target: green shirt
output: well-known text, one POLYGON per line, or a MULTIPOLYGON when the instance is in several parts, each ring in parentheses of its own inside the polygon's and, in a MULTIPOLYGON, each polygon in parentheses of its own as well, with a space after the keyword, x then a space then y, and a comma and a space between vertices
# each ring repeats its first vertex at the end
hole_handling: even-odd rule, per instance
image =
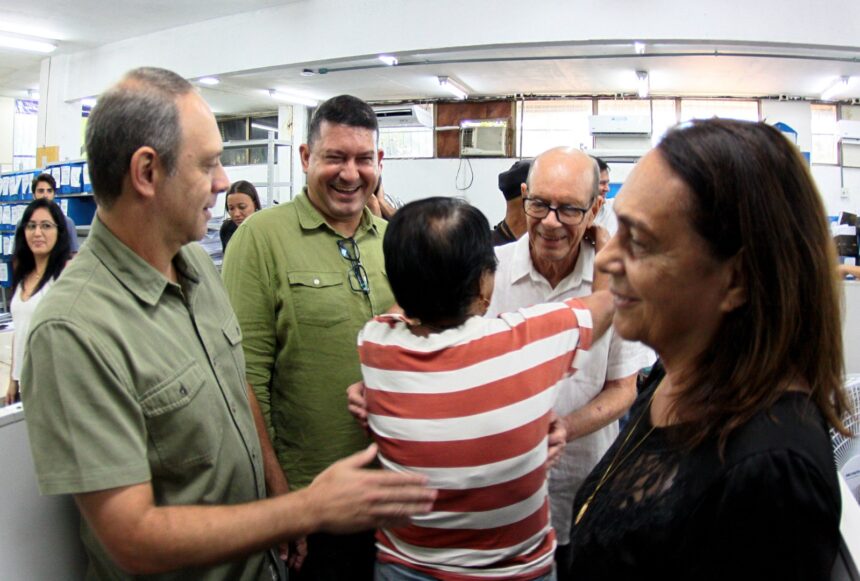
MULTIPOLYGON (((120 241, 96 219, 86 242, 37 310, 32 321, 22 376, 26 420, 40 489, 43 494, 80 493, 151 482, 156 505, 235 504, 265 498, 265 483, 258 436, 248 404, 240 330, 212 261, 198 244, 184 246, 173 260, 182 285, 173 284, 120 241)), ((159 579, 269 579, 265 553, 259 553, 226 564, 152 577, 159 579)), ((81 531, 90 560, 88 579, 130 579, 113 563, 86 524, 81 531)))
POLYGON ((347 411, 346 387, 361 379, 356 343, 358 333, 367 320, 388 310, 394 303, 384 270, 382 239, 386 223, 365 210, 354 238, 360 250, 360 261, 369 279, 370 294, 360 291, 351 275, 351 263, 341 255, 337 242, 343 240, 303 194, 292 201, 254 214, 239 227, 227 248, 222 275, 242 330, 248 380, 253 386, 267 422, 274 446, 292 488, 303 487, 333 462, 367 446, 370 440, 347 411))

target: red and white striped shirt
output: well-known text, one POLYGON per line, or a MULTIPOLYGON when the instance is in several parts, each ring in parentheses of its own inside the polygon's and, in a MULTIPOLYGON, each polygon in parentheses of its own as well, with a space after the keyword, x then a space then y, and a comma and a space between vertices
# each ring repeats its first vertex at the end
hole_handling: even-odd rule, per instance
POLYGON ((550 526, 545 467, 549 419, 560 379, 576 370, 579 353, 591 346, 591 315, 579 299, 561 303, 538 305, 490 319, 474 316, 458 327, 424 337, 414 335, 401 315, 383 315, 367 323, 359 335, 358 345, 366 391, 369 424, 380 449, 380 460, 387 469, 425 474, 439 493, 431 514, 414 518, 409 526, 377 532, 378 558, 422 571, 444 580, 481 579, 534 579, 551 571, 556 538, 550 526))

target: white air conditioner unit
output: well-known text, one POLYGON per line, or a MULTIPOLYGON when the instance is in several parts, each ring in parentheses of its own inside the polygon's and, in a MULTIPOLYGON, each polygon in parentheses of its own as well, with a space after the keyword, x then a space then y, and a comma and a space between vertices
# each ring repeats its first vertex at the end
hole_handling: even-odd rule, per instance
POLYGON ((860 144, 860 121, 842 119, 842 120, 837 121, 836 130, 837 138, 844 143, 853 144, 860 144))
POLYGON ((644 115, 591 115, 589 118, 589 130, 592 135, 641 135, 646 136, 651 135, 652 129, 650 116, 644 115))
POLYGON ((460 155, 474 157, 502 157, 507 155, 507 133, 508 123, 506 119, 494 119, 490 120, 465 120, 460 122, 460 155))
POLYGON ((379 126, 387 128, 392 127, 433 127, 433 121, 431 112, 425 107, 418 105, 404 105, 402 106, 384 106, 374 107, 379 126))

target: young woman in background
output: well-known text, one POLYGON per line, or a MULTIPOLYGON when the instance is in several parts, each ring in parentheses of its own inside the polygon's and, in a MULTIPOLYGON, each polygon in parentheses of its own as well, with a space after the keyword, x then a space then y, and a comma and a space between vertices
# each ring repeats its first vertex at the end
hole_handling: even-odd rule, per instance
POLYGON ((227 192, 225 208, 228 217, 224 222, 220 230, 221 244, 224 251, 230 239, 240 224, 251 215, 262 208, 256 188, 249 181, 241 180, 232 184, 227 192))
POLYGON ((20 398, 19 381, 29 324, 36 307, 44 297, 53 282, 60 274, 71 256, 69 236, 64 215, 58 205, 43 197, 28 205, 16 230, 13 256, 12 295, 10 306, 14 327, 11 374, 6 396, 6 405, 13 403, 20 398))

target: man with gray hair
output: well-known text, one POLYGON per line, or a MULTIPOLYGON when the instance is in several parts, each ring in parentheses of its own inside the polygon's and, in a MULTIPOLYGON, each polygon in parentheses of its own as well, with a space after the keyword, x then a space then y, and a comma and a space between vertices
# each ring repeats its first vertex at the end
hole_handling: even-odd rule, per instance
MULTIPOLYGON (((591 294, 594 277, 595 246, 600 248, 608 238, 606 230, 592 226, 599 207, 598 165, 591 157, 577 149, 555 148, 541 154, 533 162, 526 182, 521 189, 528 231, 518 242, 495 248, 499 262, 495 278, 495 288, 487 315, 494 316, 538 303, 562 301, 591 294)), ((549 487, 552 518, 558 541, 557 562, 566 562, 562 555, 568 548, 574 496, 584 479, 608 448, 618 433, 618 420, 634 401, 636 394, 635 378, 640 369, 652 363, 648 350, 640 345, 624 341, 611 330, 594 343, 578 366, 577 373, 565 380, 554 408, 566 428, 568 442, 559 461, 550 472, 549 487)))
POLYGON ((360 469, 376 455, 372 447, 332 466, 301 491, 285 495, 286 483, 265 433, 255 399, 246 383, 241 332, 215 268, 204 250, 194 242, 205 234, 217 194, 230 185, 220 161, 222 142, 212 111, 188 82, 168 70, 144 68, 132 71, 101 96, 89 119, 86 138, 90 173, 98 208, 87 243, 37 310, 32 323, 22 377, 25 412, 40 489, 43 494, 72 494, 84 518, 82 536, 90 560, 88 578, 127 579, 141 575, 156 579, 278 579, 276 563, 265 549, 319 530, 346 532, 404 522, 409 515, 427 512, 434 497, 419 477, 360 469))

